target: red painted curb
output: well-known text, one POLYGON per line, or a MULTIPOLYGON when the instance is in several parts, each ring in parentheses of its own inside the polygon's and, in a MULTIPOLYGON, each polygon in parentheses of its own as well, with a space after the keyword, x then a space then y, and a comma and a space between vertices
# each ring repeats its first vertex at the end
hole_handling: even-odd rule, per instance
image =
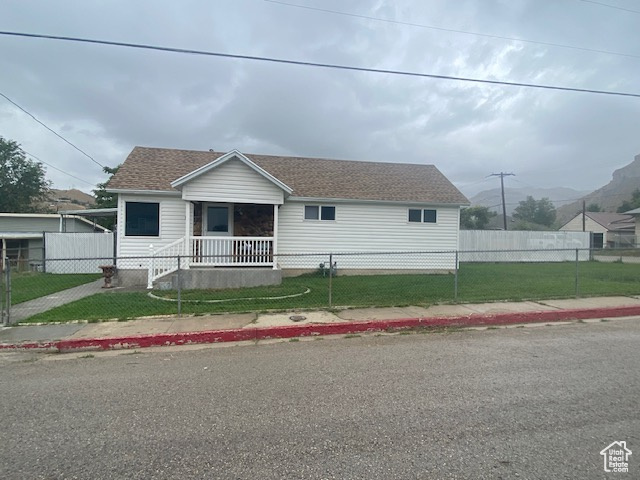
POLYGON ((562 321, 606 317, 619 317, 640 315, 640 306, 627 306, 623 307, 584 309, 540 311, 516 313, 506 313, 490 315, 474 314, 466 316, 450 317, 412 318, 387 320, 375 320, 326 324, 310 324, 189 332, 133 335, 119 337, 80 339, 69 339, 57 341, 37 342, 27 342, 19 344, 0 344, 0 349, 56 349, 60 351, 91 349, 118 349, 229 342, 310 336, 350 334, 422 327, 462 327, 562 321))

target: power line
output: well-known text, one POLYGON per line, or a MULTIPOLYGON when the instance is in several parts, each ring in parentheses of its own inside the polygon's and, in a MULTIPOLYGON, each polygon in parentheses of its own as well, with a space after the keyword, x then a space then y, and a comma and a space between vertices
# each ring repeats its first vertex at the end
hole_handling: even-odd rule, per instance
POLYGON ((591 52, 633 58, 640 58, 640 55, 623 53, 564 44, 531 40, 519 38, 455 29, 448 28, 384 18, 352 13, 316 7, 285 2, 277 0, 263 0, 263 1, 284 6, 350 17, 389 23, 394 24, 454 33, 477 36, 488 38, 526 43, 591 52))
POLYGON ((39 162, 44 164, 51 168, 80 181, 89 185, 95 186, 94 185, 94 184, 78 177, 62 170, 59 168, 43 160, 21 148, 22 151, 29 156, 33 158, 39 162))
POLYGON ((28 111, 19 105, 4 94, 0 91, 0 96, 1 96, 29 116, 38 123, 68 144, 91 160, 92 161, 104 169, 104 166, 97 161, 90 155, 78 147, 58 133, 41 121, 28 111))
POLYGON ((518 82, 512 82, 443 75, 404 71, 371 68, 293 60, 268 57, 232 54, 216 52, 150 45, 62 36, 0 31, 0 35, 56 40, 123 47, 177 53, 266 62, 312 67, 383 74, 415 77, 457 81, 505 86, 511 86, 573 92, 620 96, 640 98, 640 93, 632 93, 590 89, 518 82))
POLYGON ((629 9, 600 2, 592 0, 577 0, 585 3, 589 3, 598 5, 614 9, 630 12, 640 14, 640 11, 629 9))

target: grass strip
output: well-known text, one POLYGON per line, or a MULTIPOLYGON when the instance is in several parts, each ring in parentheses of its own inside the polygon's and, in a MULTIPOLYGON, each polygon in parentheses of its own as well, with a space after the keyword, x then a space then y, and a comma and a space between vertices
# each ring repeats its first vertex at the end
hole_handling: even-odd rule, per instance
MULTIPOLYGON (((556 263, 475 263, 461 264, 458 276, 458 297, 454 298, 455 278, 454 274, 434 275, 425 274, 338 276, 332 280, 332 306, 369 307, 402 306, 412 305, 423 306, 438 303, 474 303, 498 301, 519 301, 574 297, 576 292, 576 264, 572 262, 556 263)), ((213 303, 182 303, 182 314, 200 314, 234 312, 259 312, 269 310, 312 309, 329 309, 329 278, 314 275, 284 278, 282 284, 277 286, 219 290, 190 290, 181 292, 182 298, 192 300, 208 300, 230 298, 243 298, 237 302, 213 303), (308 287, 311 293, 299 297, 272 299, 260 297, 283 296, 304 291, 308 287)), ((75 320, 96 321, 110 319, 123 319, 157 315, 177 315, 178 304, 149 298, 146 291, 134 292, 111 291, 76 301, 29 318, 30 322, 60 322, 75 320)), ((580 296, 640 295, 640 267, 632 264, 587 262, 579 262, 578 267, 578 292, 580 296)), ((155 292, 168 298, 177 298, 177 291, 155 292)))

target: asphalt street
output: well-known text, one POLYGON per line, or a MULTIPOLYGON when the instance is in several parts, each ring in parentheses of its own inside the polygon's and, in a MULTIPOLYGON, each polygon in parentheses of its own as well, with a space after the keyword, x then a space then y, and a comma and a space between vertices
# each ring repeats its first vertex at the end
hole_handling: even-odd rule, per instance
POLYGON ((253 479, 307 478, 318 479, 514 479, 571 479, 640 478, 640 354, 640 319, 620 319, 602 322, 441 333, 334 338, 240 346, 210 346, 197 349, 177 348, 151 351, 72 354, 3 354, 0 358, 0 479, 187 479, 196 478, 253 479), (626 441, 631 454, 628 474, 605 474, 600 451, 614 441, 626 441))

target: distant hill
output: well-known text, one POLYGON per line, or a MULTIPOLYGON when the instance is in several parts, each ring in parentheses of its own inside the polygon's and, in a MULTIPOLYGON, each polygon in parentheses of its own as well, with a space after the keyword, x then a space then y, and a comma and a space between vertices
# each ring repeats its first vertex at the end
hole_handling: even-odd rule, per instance
POLYGON ((612 179, 609 183, 593 192, 587 194, 578 200, 562 206, 558 208, 557 217, 557 222, 562 225, 572 218, 578 213, 582 211, 582 201, 584 200, 587 205, 594 203, 598 204, 605 212, 615 212, 620 205, 626 200, 631 199, 632 192, 636 189, 640 189, 640 155, 636 155, 633 161, 628 165, 613 172, 612 179))
MULTIPOLYGON (((549 198, 557 208, 570 203, 588 193, 587 191, 580 191, 565 187, 547 188, 522 187, 520 188, 505 188, 505 199, 507 214, 511 215, 520 202, 531 196, 537 200, 544 198, 549 198)), ((485 190, 470 198, 471 205, 474 205, 490 207, 491 211, 502 212, 501 188, 493 188, 495 189, 485 190)))
POLYGON ((50 199, 46 206, 46 210, 53 212, 56 212, 62 210, 82 210, 95 207, 95 199, 93 196, 76 189, 63 190, 51 189, 50 194, 50 199))

